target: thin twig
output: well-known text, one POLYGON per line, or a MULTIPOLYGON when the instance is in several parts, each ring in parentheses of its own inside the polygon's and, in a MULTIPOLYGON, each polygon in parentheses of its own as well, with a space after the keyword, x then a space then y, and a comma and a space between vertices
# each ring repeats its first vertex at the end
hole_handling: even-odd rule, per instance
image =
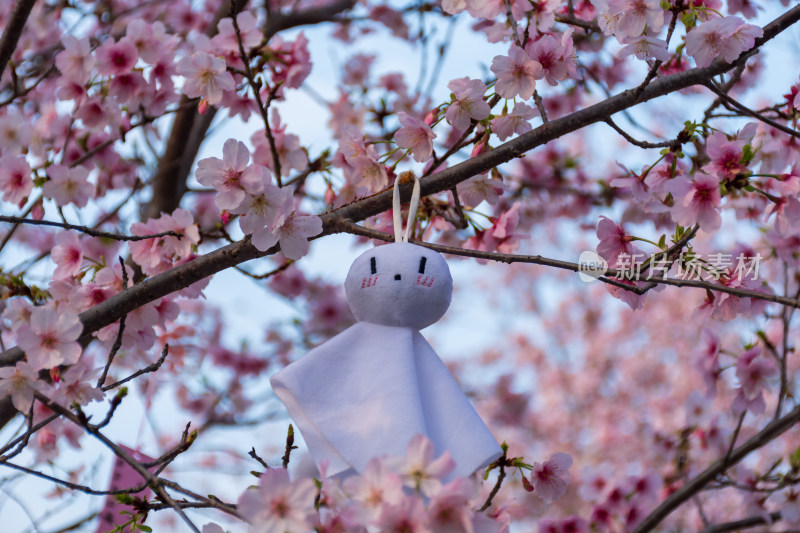
POLYGON ((122 241, 137 241, 163 237, 172 236, 181 239, 184 235, 171 231, 167 231, 155 234, 141 236, 129 235, 124 235, 100 231, 90 227, 60 222, 32 219, 20 217, 0 215, 0 222, 58 227, 64 229, 78 231, 94 237, 105 238, 122 241))
POLYGON ((146 367, 135 372, 129 376, 108 386, 104 386, 101 390, 106 391, 115 388, 141 375, 157 371, 164 363, 168 354, 168 349, 169 345, 165 344, 160 358, 154 363, 146 367))

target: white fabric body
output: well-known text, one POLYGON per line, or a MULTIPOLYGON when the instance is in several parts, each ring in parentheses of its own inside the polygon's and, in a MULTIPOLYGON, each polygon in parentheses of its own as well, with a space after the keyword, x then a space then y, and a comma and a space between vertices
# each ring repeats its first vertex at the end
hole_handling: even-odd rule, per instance
POLYGON ((441 360, 420 333, 414 329, 359 322, 313 350, 272 377, 273 390, 283 402, 301 432, 318 467, 327 460, 329 477, 351 469, 362 474, 370 458, 386 455, 405 455, 408 442, 416 434, 426 435, 434 444, 437 456, 448 450, 458 466, 451 476, 466 476, 494 461, 502 452, 496 441, 441 360))
POLYGON ((446 261, 435 251, 413 244, 398 242, 377 247, 364 253, 353 262, 345 283, 348 303, 359 322, 311 351, 273 376, 271 381, 274 392, 284 403, 303 436, 318 467, 328 462, 328 476, 362 473, 370 459, 383 455, 405 456, 410 439, 419 433, 432 440, 437 456, 448 450, 457 466, 451 476, 466 476, 489 464, 502 454, 502 450, 444 364, 418 330, 438 321, 449 306, 452 290, 452 279, 446 261))

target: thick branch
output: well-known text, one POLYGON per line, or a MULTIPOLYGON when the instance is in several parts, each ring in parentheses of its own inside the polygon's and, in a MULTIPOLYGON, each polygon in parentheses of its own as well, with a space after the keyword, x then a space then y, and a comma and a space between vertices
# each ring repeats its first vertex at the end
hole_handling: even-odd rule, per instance
POLYGON ((269 15, 264 33, 264 37, 268 41, 277 33, 286 29, 306 25, 316 24, 335 20, 336 16, 345 11, 350 9, 356 4, 355 0, 336 0, 325 6, 312 8, 301 11, 297 11, 284 14, 277 11, 271 11, 269 15))
POLYGON ((30 13, 35 3, 35 0, 19 0, 15 5, 0 39, 0 77, 1 77, 15 50, 24 27, 30 13))

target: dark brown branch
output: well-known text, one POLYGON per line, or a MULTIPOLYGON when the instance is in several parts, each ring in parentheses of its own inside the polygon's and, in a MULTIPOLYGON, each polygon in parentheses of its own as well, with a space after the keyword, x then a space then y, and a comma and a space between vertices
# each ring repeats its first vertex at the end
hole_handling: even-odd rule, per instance
POLYGON ((277 33, 283 30, 300 26, 320 23, 334 21, 339 14, 350 9, 356 4, 356 0, 336 0, 327 5, 320 7, 311 8, 301 11, 290 12, 285 14, 277 11, 270 11, 264 33, 264 38, 268 41, 277 33))
POLYGON ((731 106, 739 110, 745 115, 749 116, 767 124, 787 134, 796 138, 800 138, 800 132, 787 127, 757 112, 750 109, 731 97, 709 80, 702 84, 716 94, 731 106))
POLYGON ((649 149, 671 147, 676 144, 676 140, 664 141, 655 143, 644 141, 640 141, 634 138, 615 123, 610 117, 603 121, 614 129, 618 133, 628 142, 638 147, 645 149, 649 149))
POLYGON ((716 461, 710 466, 668 497, 648 516, 634 529, 632 533, 644 533, 654 530, 659 523, 676 509, 700 491, 709 483, 732 466, 738 463, 751 452, 762 447, 782 434, 800 421, 800 405, 778 420, 773 420, 755 435, 724 458, 716 461))
POLYGON ((755 516, 736 521, 713 525, 705 529, 700 533, 723 533, 745 529, 772 523, 781 519, 781 513, 777 511, 769 514, 769 521, 763 516, 755 516))
POLYGON ((0 215, 0 222, 4 222, 18 224, 40 225, 78 231, 94 237, 105 238, 122 241, 136 241, 169 236, 182 238, 182 235, 172 231, 167 231, 150 235, 139 236, 118 234, 100 231, 90 227, 59 222, 24 218, 20 217, 0 215))
POLYGON ((1 78, 17 46, 20 37, 29 15, 35 3, 35 0, 19 0, 15 5, 11 13, 8 21, 3 31, 2 38, 0 38, 0 76, 1 78))

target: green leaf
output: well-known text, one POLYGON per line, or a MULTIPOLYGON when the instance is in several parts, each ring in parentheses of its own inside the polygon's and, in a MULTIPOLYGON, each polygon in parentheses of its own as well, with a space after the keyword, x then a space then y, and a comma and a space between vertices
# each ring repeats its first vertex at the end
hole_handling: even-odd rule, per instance
POLYGON ((143 525, 139 525, 135 526, 138 530, 143 531, 148 533, 152 533, 152 528, 148 526, 141 524, 143 525))
POLYGON ((800 470, 800 446, 795 452, 790 455, 789 459, 792 469, 796 470, 800 470))

